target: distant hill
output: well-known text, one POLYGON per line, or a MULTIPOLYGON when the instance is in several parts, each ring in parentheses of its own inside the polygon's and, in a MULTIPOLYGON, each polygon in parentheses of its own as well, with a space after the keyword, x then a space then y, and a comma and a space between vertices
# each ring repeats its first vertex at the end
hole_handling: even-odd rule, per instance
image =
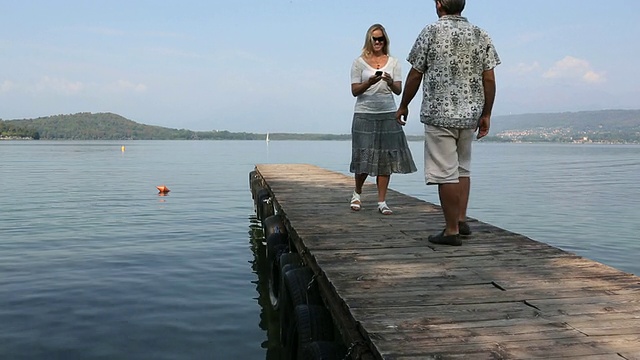
POLYGON ((612 130, 640 129, 640 110, 603 110, 599 111, 566 112, 560 113, 538 113, 514 115, 496 116, 492 117, 491 129, 498 132, 509 130, 522 130, 543 127, 551 128, 570 127, 577 131, 586 131, 604 128, 612 130))
MULTIPOLYGON (((24 119, 0 121, 0 138, 28 138, 48 140, 264 140, 267 134, 260 134, 241 132, 217 131, 195 131, 184 129, 175 129, 141 124, 112 113, 78 113, 74 114, 49 116, 32 119, 24 119), (11 130, 3 132, 3 128, 11 130)), ((349 139, 351 135, 315 134, 298 134, 270 133, 270 140, 344 140, 349 139)))
POLYGON ((170 129, 157 126, 143 125, 127 119, 119 115, 110 113, 76 113, 78 114, 48 116, 34 119, 10 120, 4 122, 12 126, 38 131, 40 139, 53 140, 57 139, 74 140, 110 140, 133 139, 172 139, 193 138, 194 134, 192 131, 170 129))
MULTIPOLYGON (((140 124, 113 113, 77 113, 36 118, 0 121, 0 138, 26 138, 50 140, 195 140, 264 140, 266 134, 220 131, 195 131, 140 124)), ((489 141, 603 142, 612 143, 640 143, 640 110, 603 110, 576 112, 528 114, 500 116, 492 117, 491 135, 485 138, 489 141)), ((270 140, 350 140, 350 134, 304 134, 270 133, 270 140)), ((406 136, 411 140, 420 140, 423 136, 406 136)))
POLYGON ((593 111, 528 114, 500 116, 492 116, 491 127, 492 140, 498 139, 512 141, 598 142, 640 143, 640 110, 602 110, 593 111))

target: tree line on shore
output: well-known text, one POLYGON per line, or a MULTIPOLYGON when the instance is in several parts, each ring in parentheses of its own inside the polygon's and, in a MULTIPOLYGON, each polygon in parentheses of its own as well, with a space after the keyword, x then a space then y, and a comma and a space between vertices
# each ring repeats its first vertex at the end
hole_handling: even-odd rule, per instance
MULTIPOLYGON (((194 131, 186 129, 177 129, 141 124, 112 113, 78 113, 67 115, 57 115, 32 119, 10 120, 0 121, 0 138, 56 140, 265 140, 267 134, 221 131, 194 131)), ((271 140, 344 140, 349 139, 350 135, 318 134, 296 134, 274 133, 269 135, 271 140)))
POLYGON ((0 120, 0 139, 34 139, 36 140, 40 138, 39 132, 32 128, 28 128, 17 125, 7 122, 0 120))
MULTIPOLYGON (((186 129, 177 129, 141 124, 112 113, 83 113, 50 116, 31 119, 9 120, 0 120, 0 139, 87 140, 265 140, 266 134, 222 131, 194 131, 186 129)), ((519 141, 526 142, 573 142, 585 139, 594 142, 623 143, 640 143, 640 110, 603 110, 595 111, 541 114, 527 114, 508 116, 495 116, 492 120, 492 135, 485 140, 507 142, 519 141)), ((270 133, 269 140, 350 140, 350 134, 318 134, 270 133)), ((408 140, 422 140, 423 136, 407 135, 408 140)))

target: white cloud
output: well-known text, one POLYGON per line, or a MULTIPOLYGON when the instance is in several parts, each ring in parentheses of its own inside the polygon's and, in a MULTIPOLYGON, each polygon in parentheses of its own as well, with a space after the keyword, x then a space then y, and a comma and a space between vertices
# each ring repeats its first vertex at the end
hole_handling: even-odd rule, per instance
POLYGON ((189 52, 171 48, 153 48, 149 50, 157 56, 161 56, 189 58, 197 59, 202 57, 194 52, 189 52))
POLYGON ((112 28, 104 27, 89 27, 85 30, 90 33, 93 33, 105 36, 124 36, 125 32, 121 30, 112 28))
POLYGON ((540 40, 544 38, 544 33, 540 32, 529 32, 527 33, 522 33, 518 35, 517 35, 516 39, 518 44, 528 44, 540 40))
POLYGON ((148 31, 141 34, 145 36, 154 37, 168 39, 179 39, 184 37, 182 34, 173 32, 159 31, 148 31))
POLYGON ((589 83, 601 83, 606 81, 605 73, 599 73, 593 70, 592 67, 588 61, 570 56, 566 56, 565 58, 557 62, 548 70, 543 75, 544 78, 553 79, 577 79, 589 83))
POLYGON ((600 74, 593 71, 587 71, 583 76, 584 81, 591 83, 600 83, 605 81, 606 80, 603 74, 600 74))
POLYGON ((45 76, 35 85, 35 90, 38 92, 53 92, 58 94, 69 95, 78 93, 82 91, 85 87, 83 83, 78 81, 70 81, 66 79, 56 78, 45 76))
POLYGON ((515 74, 520 75, 528 74, 539 70, 540 66, 538 62, 534 62, 530 64, 520 63, 516 65, 511 67, 508 71, 515 74))
POLYGON ((8 92, 14 88, 14 83, 8 80, 4 80, 0 85, 0 93, 4 93, 8 92))
POLYGON ((112 87, 114 90, 119 91, 135 92, 139 93, 144 92, 147 90, 147 86, 145 84, 139 83, 138 84, 125 80, 118 80, 112 87))

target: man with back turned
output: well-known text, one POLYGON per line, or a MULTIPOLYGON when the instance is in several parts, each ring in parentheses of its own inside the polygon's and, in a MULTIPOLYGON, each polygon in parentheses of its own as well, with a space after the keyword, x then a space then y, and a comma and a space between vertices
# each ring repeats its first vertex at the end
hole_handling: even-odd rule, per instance
POLYGON ((471 231, 466 221, 466 214, 470 188, 471 145, 476 131, 478 140, 489 133, 491 115, 496 91, 494 68, 501 62, 488 34, 461 16, 466 0, 435 0, 438 21, 425 27, 416 40, 407 58, 412 67, 407 76, 401 102, 395 120, 404 125, 407 120, 409 104, 416 94, 421 82, 423 83, 423 97, 420 115, 421 122, 425 124, 425 179, 427 184, 437 184, 440 201, 446 223, 445 230, 428 237, 431 243, 458 246, 462 244, 461 235, 470 236, 471 231))

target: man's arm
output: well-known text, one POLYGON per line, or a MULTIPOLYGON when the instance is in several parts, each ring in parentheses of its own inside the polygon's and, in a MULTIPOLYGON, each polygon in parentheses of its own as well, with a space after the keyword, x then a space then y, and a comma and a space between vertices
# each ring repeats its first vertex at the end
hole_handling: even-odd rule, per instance
POLYGON ((422 80, 423 74, 414 68, 412 67, 408 73, 400 105, 398 109, 396 115, 396 121, 402 125, 406 124, 407 119, 408 115, 408 106, 415 96, 419 88, 420 84, 422 80))
POLYGON ((482 76, 484 95, 485 100, 482 114, 478 122, 477 130, 478 130, 477 138, 479 139, 485 136, 489 133, 490 125, 490 119, 495 98, 496 90, 496 84, 494 70, 490 69, 483 72, 482 76))

